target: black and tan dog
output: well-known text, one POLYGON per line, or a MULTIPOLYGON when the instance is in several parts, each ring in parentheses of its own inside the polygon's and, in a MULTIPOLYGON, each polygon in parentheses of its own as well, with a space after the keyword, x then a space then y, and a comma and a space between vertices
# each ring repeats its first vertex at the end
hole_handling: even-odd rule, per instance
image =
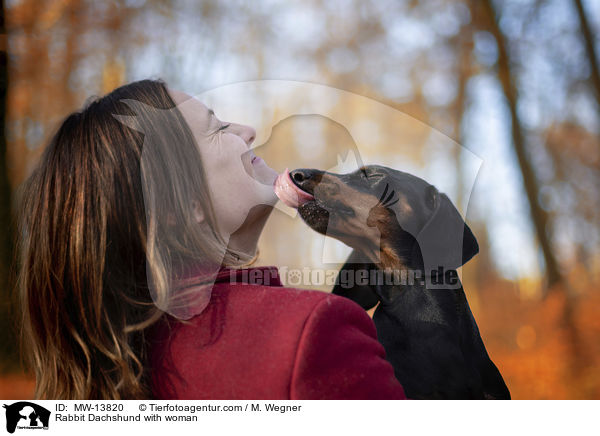
POLYGON ((476 239, 448 197, 420 178, 381 166, 366 166, 352 173, 339 175, 312 169, 298 169, 289 173, 294 185, 315 198, 300 205, 297 210, 305 222, 316 231, 340 240, 355 249, 341 270, 333 293, 351 298, 367 310, 379 303, 373 317, 379 339, 408 397, 416 399, 510 399, 510 394, 499 371, 488 355, 455 270, 479 252, 476 239), (340 279, 360 272, 360 281, 355 274, 351 284, 340 279), (373 271, 387 271, 388 275, 372 276, 373 271))

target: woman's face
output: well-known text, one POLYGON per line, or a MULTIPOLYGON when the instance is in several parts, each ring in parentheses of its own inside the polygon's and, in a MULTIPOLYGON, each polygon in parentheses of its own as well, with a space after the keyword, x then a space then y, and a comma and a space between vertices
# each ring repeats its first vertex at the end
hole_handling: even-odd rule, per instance
POLYGON ((198 145, 205 172, 214 209, 220 230, 228 236, 240 228, 246 219, 251 208, 259 204, 274 205, 277 200, 273 188, 277 173, 252 151, 250 147, 256 136, 256 131, 251 127, 219 120, 211 110, 198 100, 183 92, 169 89, 169 93, 191 129, 198 145))

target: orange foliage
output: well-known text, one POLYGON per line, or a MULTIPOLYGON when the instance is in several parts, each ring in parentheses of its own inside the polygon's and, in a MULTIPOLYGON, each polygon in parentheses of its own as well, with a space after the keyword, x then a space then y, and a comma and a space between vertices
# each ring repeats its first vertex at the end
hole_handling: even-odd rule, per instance
POLYGON ((0 376, 0 400, 24 400, 33 399, 35 384, 33 377, 25 375, 11 374, 0 376))
POLYGON ((559 292, 550 294, 543 300, 521 300, 510 284, 495 283, 481 292, 480 304, 475 315, 490 356, 498 366, 511 392, 513 399, 600 399, 600 319, 597 314, 600 307, 600 293, 591 289, 573 301, 573 328, 569 329, 564 317, 565 295, 559 292))

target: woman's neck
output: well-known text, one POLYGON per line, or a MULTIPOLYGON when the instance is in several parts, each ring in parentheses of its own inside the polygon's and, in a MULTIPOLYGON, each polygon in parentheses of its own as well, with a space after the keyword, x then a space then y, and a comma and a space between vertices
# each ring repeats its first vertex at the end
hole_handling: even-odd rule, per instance
POLYGON ((247 253, 252 256, 256 253, 258 241, 268 218, 273 209, 272 206, 262 204, 254 207, 250 210, 246 219, 240 228, 231 234, 228 245, 228 249, 237 252, 247 253))

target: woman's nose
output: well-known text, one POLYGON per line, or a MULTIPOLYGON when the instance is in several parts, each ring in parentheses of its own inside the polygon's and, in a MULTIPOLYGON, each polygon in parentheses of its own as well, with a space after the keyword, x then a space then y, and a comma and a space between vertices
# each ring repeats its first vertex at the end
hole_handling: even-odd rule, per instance
POLYGON ((255 139, 256 135, 256 130, 253 128, 249 126, 241 125, 235 125, 236 133, 239 136, 245 141, 248 146, 252 144, 255 139))

